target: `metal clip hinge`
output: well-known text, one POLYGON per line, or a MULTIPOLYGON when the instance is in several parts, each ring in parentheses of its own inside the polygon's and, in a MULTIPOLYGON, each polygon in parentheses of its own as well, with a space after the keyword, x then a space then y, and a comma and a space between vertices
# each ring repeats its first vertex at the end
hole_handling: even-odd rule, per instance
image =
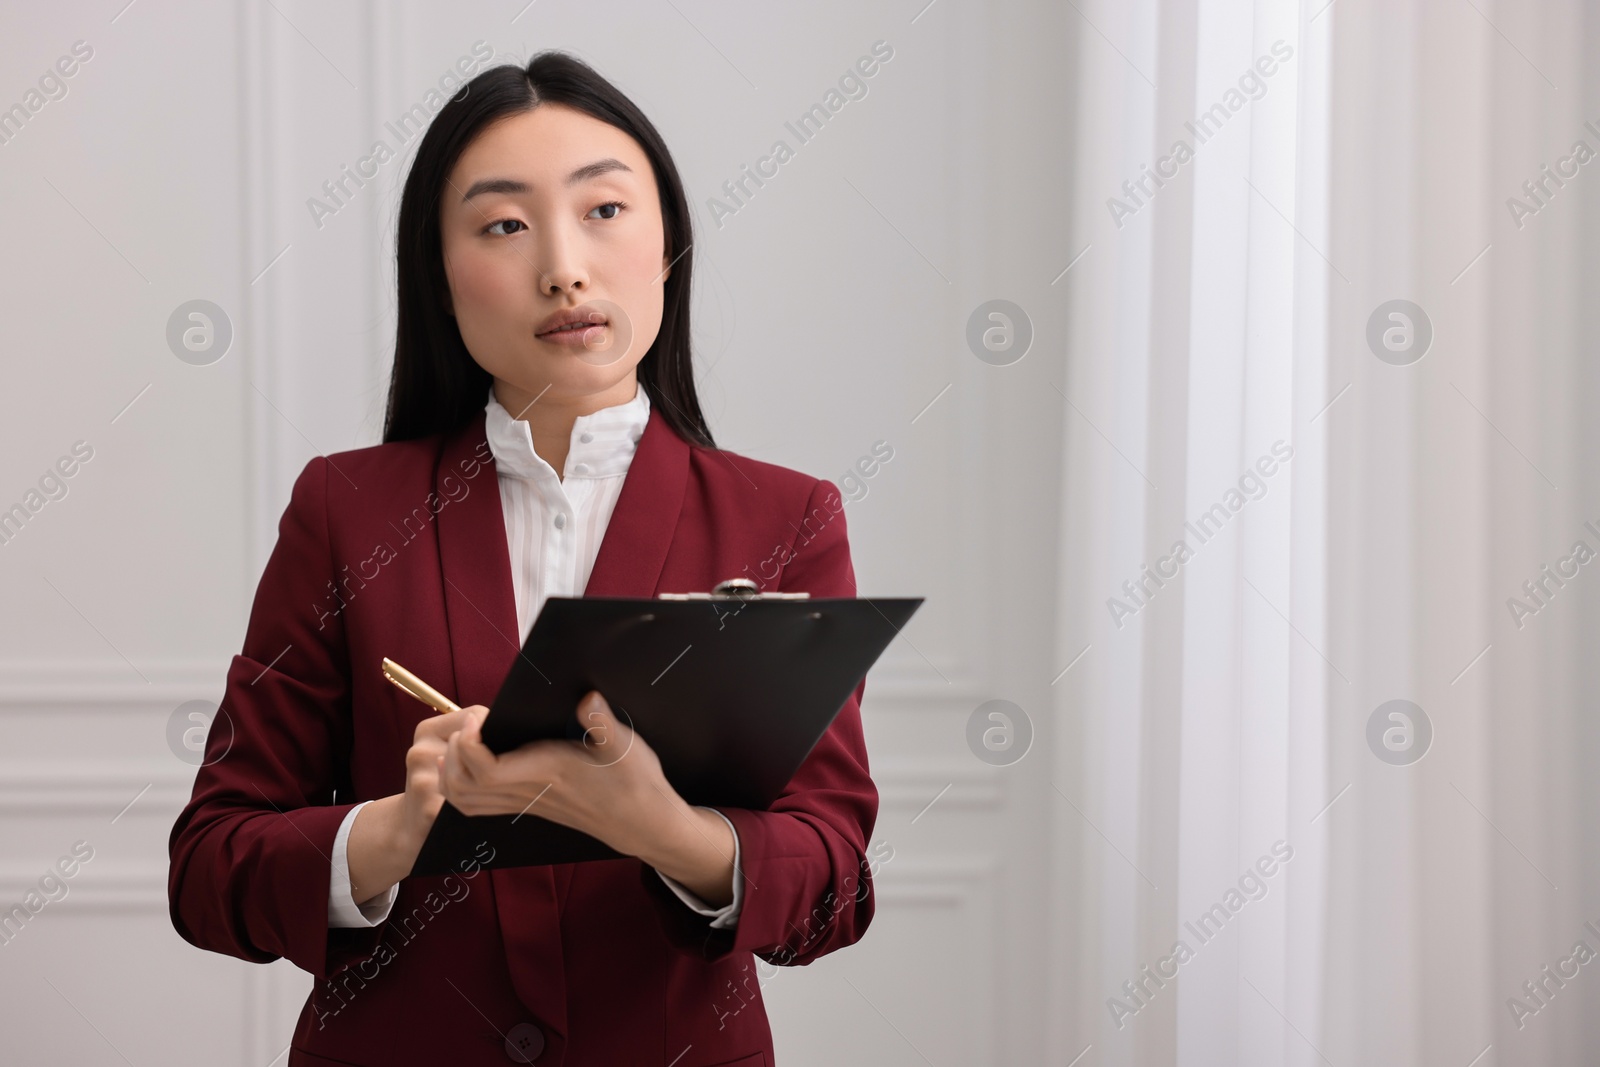
POLYGON ((687 600, 724 600, 728 599, 743 600, 788 600, 809 599, 809 592, 760 592, 756 582, 747 578, 733 578, 717 583, 710 592, 664 593, 658 595, 658 599, 687 600))

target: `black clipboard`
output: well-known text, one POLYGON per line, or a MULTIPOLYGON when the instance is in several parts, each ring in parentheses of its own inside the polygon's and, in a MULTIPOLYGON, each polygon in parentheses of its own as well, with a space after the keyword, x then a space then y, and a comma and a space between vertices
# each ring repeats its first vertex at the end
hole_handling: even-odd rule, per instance
MULTIPOLYGON (((588 690, 599 690, 621 720, 630 724, 657 752, 668 781, 691 804, 765 810, 784 789, 878 657, 923 602, 923 598, 811 598, 805 593, 758 593, 749 579, 730 579, 708 593, 664 594, 657 598, 547 598, 482 725, 482 742, 498 755, 534 740, 582 736, 574 709, 588 690)), ((453 873, 464 863, 501 868, 619 858, 621 854, 595 838, 533 814, 466 816, 446 801, 409 874, 417 878, 453 873), (493 860, 483 862, 485 841, 493 860)))

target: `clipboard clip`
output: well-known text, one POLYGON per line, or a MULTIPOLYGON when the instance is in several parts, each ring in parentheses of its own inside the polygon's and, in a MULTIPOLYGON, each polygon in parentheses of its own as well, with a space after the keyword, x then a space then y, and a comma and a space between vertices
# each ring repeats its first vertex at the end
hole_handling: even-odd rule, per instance
POLYGON ((716 584, 710 592, 670 593, 658 593, 658 599, 683 600, 790 600, 809 599, 809 592, 762 592, 752 579, 735 577, 716 584))

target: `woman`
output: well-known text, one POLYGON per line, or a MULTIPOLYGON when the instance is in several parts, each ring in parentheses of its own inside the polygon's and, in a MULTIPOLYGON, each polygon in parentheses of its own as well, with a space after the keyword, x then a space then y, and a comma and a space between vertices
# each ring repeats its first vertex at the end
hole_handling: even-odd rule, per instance
POLYGON ((422 142, 402 195, 398 243, 399 329, 383 444, 310 460, 294 484, 190 801, 171 832, 170 911, 178 932, 195 946, 263 963, 285 956, 318 978, 292 1039, 289 1064, 771 1064, 774 1055, 754 960, 798 965, 859 940, 873 915, 867 845, 878 808, 861 730, 859 685, 780 798, 766 811, 690 807, 666 781, 653 751, 593 692, 575 710, 601 744, 547 740, 495 757, 477 731, 545 596, 636 596, 707 589, 729 576, 823 597, 856 595, 841 499, 833 483, 715 449, 696 397, 688 342, 692 230, 679 176, 656 130, 630 101, 579 60, 552 53, 483 72, 439 112, 422 142), (469 814, 534 812, 602 839, 627 859, 486 871, 491 849, 446 877, 405 877, 445 799, 469 814), (385 681, 378 665, 387 655, 464 706, 438 715, 385 681))

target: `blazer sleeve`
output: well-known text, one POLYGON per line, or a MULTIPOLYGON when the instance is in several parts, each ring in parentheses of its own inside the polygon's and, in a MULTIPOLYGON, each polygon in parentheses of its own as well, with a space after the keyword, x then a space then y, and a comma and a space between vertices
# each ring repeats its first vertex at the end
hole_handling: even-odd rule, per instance
MULTIPOLYGON (((738 837, 745 892, 737 926, 718 930, 678 900, 648 866, 642 867, 643 880, 669 940, 679 949, 710 961, 747 950, 776 965, 802 965, 862 938, 875 911, 867 847, 878 811, 878 793, 870 776, 860 713, 863 678, 778 799, 766 811, 718 808, 734 825, 738 837)), ((778 578, 779 591, 805 591, 816 597, 854 597, 857 589, 847 539, 843 499, 832 482, 821 480, 812 489, 804 513, 793 531, 778 578)))
POLYGON ((343 818, 357 805, 331 803, 337 784, 347 780, 352 737, 348 654, 339 600, 333 595, 335 574, 327 507, 328 460, 317 456, 299 474, 254 598, 242 650, 229 665, 222 704, 211 726, 190 800, 179 815, 169 837, 169 911, 177 932, 194 946, 263 964, 284 957, 321 979, 376 952, 383 928, 329 928, 328 899, 334 841, 343 818))

